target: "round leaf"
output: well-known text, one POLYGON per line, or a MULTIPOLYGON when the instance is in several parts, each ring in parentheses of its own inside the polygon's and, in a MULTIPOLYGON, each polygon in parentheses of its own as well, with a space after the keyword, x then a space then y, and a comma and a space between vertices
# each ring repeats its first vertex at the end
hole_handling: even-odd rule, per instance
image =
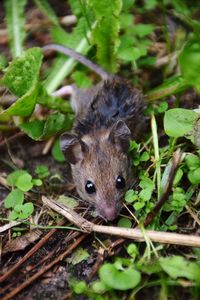
POLYGON ((129 268, 123 271, 118 271, 113 264, 104 264, 100 269, 99 273, 101 281, 107 286, 114 289, 119 290, 126 290, 131 289, 138 285, 141 279, 141 277, 140 273, 136 270, 129 268))
POLYGON ((172 137, 181 137, 185 136, 190 133, 192 135, 193 125, 198 115, 197 113, 191 110, 179 108, 175 108, 177 109, 171 109, 166 112, 164 118, 164 127, 166 134, 172 137))
POLYGON ((7 183, 12 186, 15 186, 16 182, 20 176, 24 174, 28 174, 27 171, 23 170, 17 170, 13 172, 8 175, 7 179, 7 183))
POLYGON ((32 176, 29 174, 27 173, 22 175, 17 179, 16 184, 16 186, 21 190, 25 192, 30 190, 33 186, 32 180, 32 176))
POLYGON ((8 194, 8 195, 4 200, 4 207, 7 208, 14 208, 16 205, 21 204, 23 203, 24 199, 24 194, 21 190, 17 189, 16 189, 12 191, 8 194))
POLYGON ((131 228, 132 224, 130 220, 127 218, 120 218, 120 219, 117 225, 119 226, 117 227, 131 228))

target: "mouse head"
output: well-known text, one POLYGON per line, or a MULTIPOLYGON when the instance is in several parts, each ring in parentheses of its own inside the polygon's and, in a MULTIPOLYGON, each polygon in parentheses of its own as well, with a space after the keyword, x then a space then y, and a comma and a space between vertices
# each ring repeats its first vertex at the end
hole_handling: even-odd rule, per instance
POLYGON ((122 121, 118 121, 109 129, 105 129, 100 131, 96 131, 91 135, 86 135, 80 138, 74 134, 66 133, 61 136, 61 148, 64 154, 71 165, 73 178, 77 191, 82 199, 87 201, 94 206, 99 214, 106 220, 112 220, 116 218, 122 206, 122 198, 129 184, 130 172, 130 166, 127 155, 129 145, 130 131, 126 124, 122 121))

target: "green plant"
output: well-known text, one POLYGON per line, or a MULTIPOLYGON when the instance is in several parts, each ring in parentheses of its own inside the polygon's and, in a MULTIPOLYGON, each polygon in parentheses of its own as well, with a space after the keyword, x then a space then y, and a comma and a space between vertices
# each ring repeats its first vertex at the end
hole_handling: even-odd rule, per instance
POLYGON ((32 202, 28 202, 24 203, 25 195, 25 193, 32 189, 34 185, 35 186, 41 186, 43 182, 39 179, 33 179, 32 177, 27 171, 23 170, 17 170, 9 174, 9 175, 7 179, 8 184, 12 187, 12 190, 7 196, 4 200, 4 207, 8 209, 11 209, 9 214, 9 218, 10 220, 21 219, 25 219, 29 217, 33 212, 34 211, 34 207, 32 202))

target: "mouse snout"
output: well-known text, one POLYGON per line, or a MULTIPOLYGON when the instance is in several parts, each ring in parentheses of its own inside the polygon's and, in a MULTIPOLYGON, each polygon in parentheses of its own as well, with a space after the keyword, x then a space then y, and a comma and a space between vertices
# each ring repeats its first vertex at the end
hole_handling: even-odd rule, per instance
POLYGON ((113 221, 118 215, 119 213, 119 209, 120 208, 116 207, 116 204, 111 206, 105 205, 105 207, 101 208, 100 211, 100 215, 104 218, 109 221, 113 221))

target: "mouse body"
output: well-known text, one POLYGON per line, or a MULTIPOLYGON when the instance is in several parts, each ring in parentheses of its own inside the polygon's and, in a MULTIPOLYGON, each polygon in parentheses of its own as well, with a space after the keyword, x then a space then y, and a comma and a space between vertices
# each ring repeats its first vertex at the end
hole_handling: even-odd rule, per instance
MULTIPOLYGON (((97 72, 102 78, 101 82, 90 89, 84 90, 80 90, 74 86, 73 90, 71 102, 76 115, 75 123, 71 132, 67 132, 61 135, 60 140, 61 148, 66 158, 71 165, 72 175, 77 191, 80 197, 94 207, 99 215, 106 220, 112 221, 117 217, 120 211, 124 194, 131 184, 132 180, 130 159, 128 155, 128 151, 130 139, 137 138, 141 133, 145 119, 143 114, 144 106, 144 100, 141 92, 134 88, 124 79, 109 74, 98 66, 97 72)), ((58 52, 58 44, 56 49, 51 44, 51 50, 57 50, 58 52)), ((95 63, 90 62, 95 67, 95 63)))

